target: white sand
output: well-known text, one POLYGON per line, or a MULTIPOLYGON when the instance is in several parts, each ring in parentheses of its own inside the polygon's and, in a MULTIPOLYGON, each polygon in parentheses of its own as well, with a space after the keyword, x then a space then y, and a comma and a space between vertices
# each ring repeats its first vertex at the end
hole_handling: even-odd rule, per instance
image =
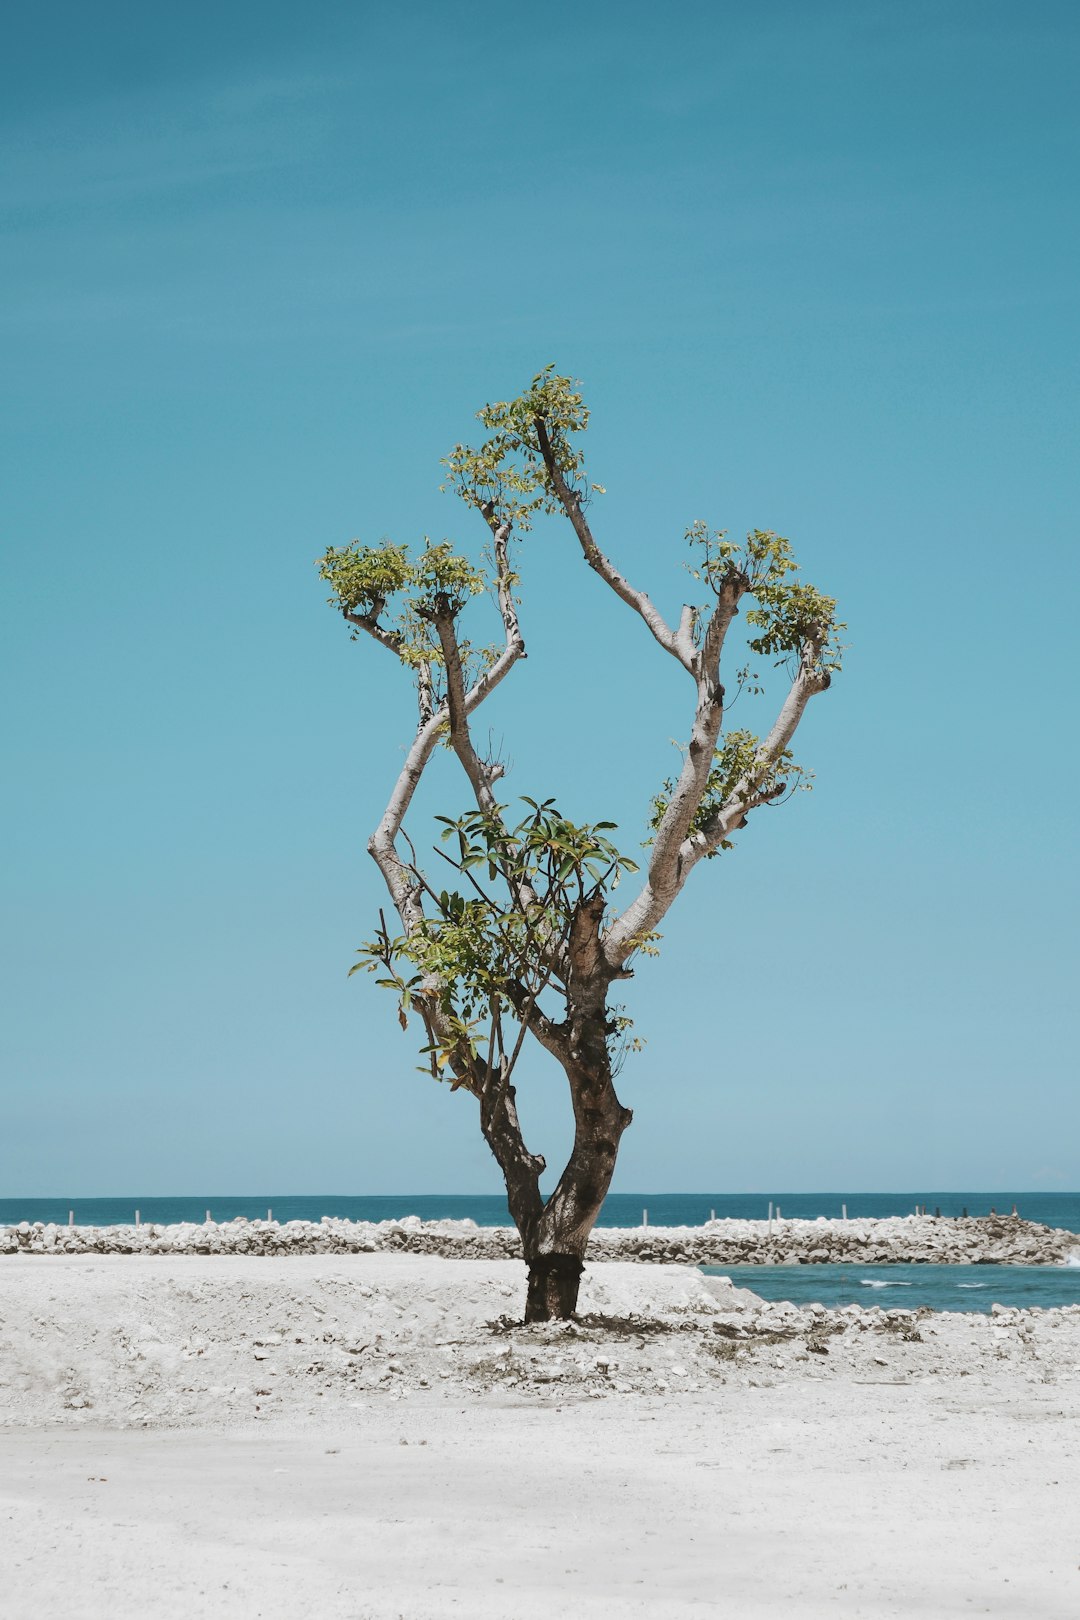
POLYGON ((1080 1312, 1005 1313, 990 1318, 809 1312, 765 1306, 680 1268, 607 1264, 586 1275, 582 1326, 492 1331, 490 1322, 521 1307, 520 1265, 373 1254, 337 1258, 13 1258, 0 1265, 0 1609, 5 1620, 179 1617, 530 1620, 535 1617, 860 1616, 989 1614, 1027 1620, 1080 1614, 1080 1312))

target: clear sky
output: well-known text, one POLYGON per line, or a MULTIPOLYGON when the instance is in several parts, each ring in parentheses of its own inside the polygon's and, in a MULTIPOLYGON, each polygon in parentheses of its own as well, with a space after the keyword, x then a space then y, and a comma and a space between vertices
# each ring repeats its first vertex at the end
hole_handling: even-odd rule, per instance
MULTIPOLYGON (((790 534, 810 578, 839 597, 852 644, 842 681, 815 703, 798 742, 817 789, 757 818, 736 851, 701 870, 626 997, 648 1044, 619 1087, 637 1116, 624 1141, 616 1190, 1080 1186, 1076 1051, 1076 437, 1080 15, 1071 0, 879 4, 866 0, 499 5, 44 0, 1 10, 4 872, 0 1194, 498 1191, 470 1100, 424 1079, 384 992, 346 972, 385 895, 365 848, 414 723, 408 686, 380 648, 349 643, 311 564, 328 543, 431 535, 478 543, 475 519, 439 490, 439 462, 485 400, 516 392, 547 361, 582 379, 594 416, 587 443, 600 542, 673 615, 686 593, 679 539, 690 520, 790 534)), ((558 797, 570 815, 617 820, 629 847, 689 725, 690 683, 582 566, 569 533, 547 523, 525 550, 522 620, 530 651, 489 711, 515 767, 506 791, 558 797)), ((563 1082, 538 1058, 520 1081, 529 1142, 555 1162, 568 1146, 563 1082)), ((448 755, 427 807, 458 813, 468 797, 448 755)))

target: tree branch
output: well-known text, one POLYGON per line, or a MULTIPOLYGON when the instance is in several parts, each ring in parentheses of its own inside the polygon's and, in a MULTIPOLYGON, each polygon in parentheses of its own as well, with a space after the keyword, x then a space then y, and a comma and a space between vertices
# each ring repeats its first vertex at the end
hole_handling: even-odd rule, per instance
MULTIPOLYGON (((640 892, 609 929, 604 939, 604 954, 610 970, 619 970, 642 937, 657 927, 680 892, 694 867, 744 824, 750 812, 781 795, 782 787, 757 788, 790 743, 812 696, 828 687, 831 676, 819 668, 820 646, 808 641, 801 651, 800 666, 772 729, 757 751, 752 768, 737 783, 720 808, 700 830, 688 831, 706 789, 697 790, 702 770, 707 783, 718 726, 706 759, 688 754, 680 780, 657 834, 647 878, 640 892), (672 813, 681 789, 683 796, 677 817, 672 813), (676 830, 686 821, 682 836, 676 844, 676 830), (668 831, 663 848, 658 847, 665 827, 668 831)), ((708 737, 712 723, 699 704, 697 724, 701 724, 702 741, 708 737)))
POLYGON ((811 698, 829 687, 832 679, 828 672, 819 668, 820 646, 809 640, 804 646, 800 658, 800 666, 775 722, 756 754, 753 768, 735 786, 725 803, 703 828, 688 839, 684 859, 687 873, 703 858, 717 849, 730 833, 743 824, 750 811, 780 796, 784 787, 778 786, 763 790, 754 787, 755 780, 760 781, 777 762, 792 740, 811 698))
POLYGON ((543 1047, 561 1062, 565 1062, 568 1052, 568 1036, 564 1025, 555 1022, 539 1008, 533 994, 515 978, 506 982, 506 994, 520 1022, 524 1023, 527 1014, 529 1030, 543 1047))
POLYGON ((566 482, 558 465, 543 418, 537 417, 534 422, 540 451, 554 490, 577 535, 585 558, 589 565, 627 605, 637 612, 660 645, 683 666, 692 672, 689 651, 682 636, 673 631, 647 595, 635 589, 615 568, 596 543, 584 514, 579 496, 566 482))
MULTIPOLYGON (((681 887, 680 873, 687 836, 707 790, 724 714, 724 689, 719 680, 719 664, 726 635, 749 584, 744 575, 733 573, 720 587, 717 602, 706 625, 701 650, 694 649, 692 666, 697 686, 697 704, 692 730, 679 778, 655 834, 646 879, 638 896, 608 931, 605 953, 610 969, 620 970, 630 949, 625 942, 651 930, 655 923, 640 923, 641 916, 662 916, 681 887)), ((685 613, 679 635, 687 625, 685 613)))
MULTIPOLYGON (((410 876, 410 868, 401 861, 395 846, 395 840, 425 768, 441 734, 451 721, 449 705, 445 704, 421 726, 409 750, 383 815, 368 842, 368 850, 378 865, 403 925, 409 931, 423 916, 419 889, 410 876)), ((507 647, 494 663, 461 698, 461 711, 466 718, 482 703, 505 677, 524 650, 521 641, 507 647)))
POLYGON ((509 521, 499 521, 494 502, 487 502, 481 507, 481 511, 491 530, 493 539, 493 551, 496 568, 496 584, 497 598, 508 645, 514 642, 520 642, 522 647, 521 656, 527 656, 520 632, 512 588, 512 582, 508 551, 511 528, 509 521))
MULTIPOLYGON (((492 790, 492 783, 498 778, 492 768, 480 759, 473 745, 468 723, 463 672, 452 607, 446 597, 436 598, 433 621, 442 650, 446 674, 447 704, 451 744, 468 778, 479 808, 501 828, 502 824, 501 812, 492 790)), ((525 650, 519 635, 515 643, 508 640, 508 649, 512 646, 525 650)))
POLYGON ((434 715, 434 687, 431 664, 426 659, 417 664, 416 676, 417 682, 417 696, 420 726, 424 726, 434 715))
POLYGON ((354 626, 363 630, 381 645, 400 657, 402 638, 397 632, 389 631, 378 623, 378 618, 385 604, 377 600, 370 614, 358 614, 346 608, 342 608, 343 617, 354 626))
POLYGON ((547 1165, 544 1157, 530 1153, 525 1144, 517 1113, 515 1088, 510 1082, 505 1058, 487 1074, 479 1094, 481 1130, 504 1175, 510 1212, 526 1246, 530 1246, 543 1213, 543 1202, 539 1188, 539 1179, 547 1165))
MULTIPOLYGON (((502 771, 481 760, 474 747, 468 722, 468 703, 464 695, 460 653, 453 617, 448 605, 437 605, 433 620, 443 652, 447 679, 447 707, 450 718, 451 743, 470 782, 479 808, 498 830, 497 837, 507 852, 510 847, 510 837, 492 786, 502 771)), ((540 929, 533 932, 530 919, 540 903, 533 885, 523 879, 515 879, 504 869, 504 874, 513 902, 535 938, 538 952, 547 969, 561 977, 565 971, 565 952, 561 942, 540 929)), ((508 648, 525 648, 519 634, 511 641, 512 629, 507 623, 508 648)), ((516 617, 512 622, 516 631, 516 617)))

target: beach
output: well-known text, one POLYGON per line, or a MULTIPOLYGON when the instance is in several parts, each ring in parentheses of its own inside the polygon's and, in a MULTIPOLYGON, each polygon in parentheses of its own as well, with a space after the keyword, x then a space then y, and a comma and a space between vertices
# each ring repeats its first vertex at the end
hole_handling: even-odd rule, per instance
POLYGON ((974 1315, 851 1307, 839 1311, 774 1304, 685 1266, 608 1261, 587 1266, 577 1322, 521 1328, 524 1271, 518 1262, 389 1252, 323 1255, 19 1254, 0 1266, 0 1432, 4 1616, 30 1620, 55 1606, 77 1616, 433 1617, 639 1616, 926 1615, 1072 1616, 1080 1603, 1080 1542, 1075 1509, 1080 1479, 1080 1307, 974 1315))

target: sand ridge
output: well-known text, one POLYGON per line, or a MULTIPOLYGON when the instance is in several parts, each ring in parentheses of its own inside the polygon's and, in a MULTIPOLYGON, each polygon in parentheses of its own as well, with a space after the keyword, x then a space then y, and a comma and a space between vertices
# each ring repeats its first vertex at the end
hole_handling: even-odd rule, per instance
POLYGON ((25 1257, 0 1271, 0 1423, 38 1425, 94 1420, 113 1426, 229 1425, 291 1413, 313 1420, 340 1403, 424 1394, 498 1391, 519 1400, 572 1390, 590 1398, 700 1391, 729 1383, 978 1376, 992 1385, 1072 1380, 1080 1373, 1080 1304, 1053 1310, 996 1309, 990 1316, 856 1305, 837 1310, 767 1302, 721 1277, 705 1277, 694 1268, 613 1262, 587 1267, 576 1322, 521 1326, 524 1274, 521 1264, 375 1253, 347 1256, 239 1257, 25 1257))

